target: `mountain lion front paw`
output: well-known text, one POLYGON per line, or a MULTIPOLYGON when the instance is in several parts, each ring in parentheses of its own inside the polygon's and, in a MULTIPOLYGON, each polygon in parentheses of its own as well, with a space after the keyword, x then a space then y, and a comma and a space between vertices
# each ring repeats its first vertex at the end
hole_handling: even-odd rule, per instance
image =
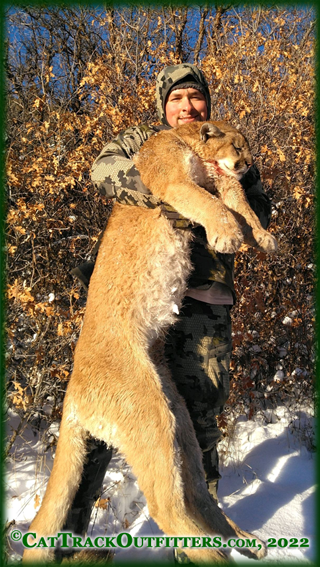
POLYGON ((274 236, 263 229, 259 230, 256 229, 252 231, 252 235, 251 237, 252 241, 251 245, 267 253, 273 253, 277 251, 278 246, 277 241, 274 236))
POLYGON ((214 228, 207 229, 207 235, 209 246, 218 252, 228 254, 235 253, 240 247, 243 242, 244 238, 240 227, 233 215, 228 212, 227 214, 223 214, 219 220, 215 224, 214 228))

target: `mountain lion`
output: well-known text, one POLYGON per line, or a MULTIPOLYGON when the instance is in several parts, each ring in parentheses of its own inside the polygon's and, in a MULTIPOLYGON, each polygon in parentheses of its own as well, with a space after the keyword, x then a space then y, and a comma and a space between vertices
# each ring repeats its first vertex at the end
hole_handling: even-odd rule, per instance
MULTIPOLYGON (((173 321, 186 289, 186 281, 192 267, 189 256, 190 230, 175 229, 159 208, 151 209, 115 204, 102 240, 90 284, 83 326, 75 353, 74 368, 65 399, 59 439, 52 471, 41 507, 29 530, 38 536, 55 535, 61 531, 80 482, 86 453, 86 438, 90 435, 118 448, 126 457, 146 498, 150 514, 166 535, 188 536, 220 535, 224 538, 252 538, 223 513, 209 494, 205 480, 201 452, 185 402, 178 392, 164 360, 161 347, 166 331, 173 321)), ((247 141, 238 131, 225 123, 208 121, 204 123, 196 122, 156 134, 144 144, 135 160, 143 182, 153 194, 176 209, 180 214, 205 228, 209 245, 221 253, 234 253, 243 241, 269 252, 276 250, 276 240, 262 228, 258 219, 248 204, 239 180, 253 162, 247 141)), ((193 563, 227 560, 227 556, 220 549, 208 548, 184 550, 193 563)), ((24 561, 42 561, 52 559, 52 550, 45 548, 25 550, 24 561)), ((256 537, 257 547, 238 549, 249 557, 260 558, 267 554, 264 544, 256 537)))

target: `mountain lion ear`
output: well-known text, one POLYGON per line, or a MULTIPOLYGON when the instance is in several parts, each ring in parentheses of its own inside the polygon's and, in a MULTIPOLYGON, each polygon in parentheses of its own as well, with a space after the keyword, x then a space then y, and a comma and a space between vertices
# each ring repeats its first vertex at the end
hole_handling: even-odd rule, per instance
POLYGON ((218 128, 218 127, 211 123, 205 122, 202 126, 200 130, 200 140, 204 142, 205 142, 211 137, 222 137, 226 135, 218 128))

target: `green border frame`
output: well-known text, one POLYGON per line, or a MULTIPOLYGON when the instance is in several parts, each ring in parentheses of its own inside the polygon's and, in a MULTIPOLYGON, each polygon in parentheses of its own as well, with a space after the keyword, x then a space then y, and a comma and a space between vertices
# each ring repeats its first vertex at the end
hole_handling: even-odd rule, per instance
MULTIPOLYGON (((0 123, 2 127, 0 142, 0 185, 1 189, 0 210, 0 385, 1 389, 0 418, 0 448, 2 456, 4 450, 5 428, 5 353, 6 337, 4 328, 6 312, 5 291, 5 229, 6 207, 5 178, 5 126, 6 122, 5 105, 5 82, 3 45, 5 40, 5 11, 9 6, 30 5, 59 5, 63 6, 70 5, 114 7, 129 6, 187 6, 222 5, 227 6, 238 5, 253 5, 270 6, 274 5, 296 7, 308 6, 315 9, 317 21, 316 30, 317 43, 315 77, 320 77, 320 61, 319 42, 320 24, 318 3, 305 0, 301 0, 294 3, 262 0, 258 2, 254 0, 247 0, 243 2, 231 2, 209 0, 206 2, 202 1, 174 0, 161 0, 137 2, 133 0, 112 2, 108 0, 103 2, 87 0, 69 1, 54 0, 53 2, 32 0, 34 1, 15 1, 0 5, 0 49, 1 56, 0 83, 0 92, 2 96, 2 103, 0 107, 0 123)), ((316 172, 316 226, 315 245, 316 275, 315 296, 316 318, 316 349, 317 353, 316 370, 316 377, 320 376, 319 348, 320 286, 319 282, 320 242, 320 209, 319 186, 319 174, 316 172)), ((316 129, 317 171, 319 171, 320 165, 319 151, 320 147, 319 134, 319 86, 316 80, 316 129)), ((2 527, 6 518, 4 514, 5 502, 4 478, 5 474, 5 462, 2 458, 2 471, 0 487, 0 497, 2 505, 0 509, 0 516, 2 527)), ((319 491, 316 500, 316 508, 315 545, 320 539, 319 521, 320 517, 319 491)), ((118 567, 134 567, 142 564, 137 562, 124 562, 118 561, 114 564, 118 567)), ((167 564, 162 562, 143 562, 143 567, 152 567, 167 564)), ((316 551, 315 566, 320 561, 318 544, 316 551)), ((317 481, 319 477, 319 455, 317 451, 317 481)), ((241 561, 241 566, 246 567, 253 564, 248 562, 241 561)), ((2 548, 0 548, 0 556, 4 564, 2 548)), ((274 563, 263 562, 263 565, 273 565, 274 563)), ((284 562, 286 567, 291 566, 290 562, 284 562)), ((317 395, 319 397, 318 385, 316 383, 317 395)), ((292 567, 296 567, 296 563, 292 563, 292 567)))

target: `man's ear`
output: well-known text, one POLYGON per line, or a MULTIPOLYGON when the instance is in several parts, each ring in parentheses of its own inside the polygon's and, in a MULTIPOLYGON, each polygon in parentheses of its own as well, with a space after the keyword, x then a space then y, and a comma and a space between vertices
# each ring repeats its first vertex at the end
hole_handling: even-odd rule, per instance
POLYGON ((201 127, 200 132, 200 140, 204 142, 205 142, 211 137, 224 137, 225 135, 218 127, 213 124, 209 122, 205 122, 201 127))

